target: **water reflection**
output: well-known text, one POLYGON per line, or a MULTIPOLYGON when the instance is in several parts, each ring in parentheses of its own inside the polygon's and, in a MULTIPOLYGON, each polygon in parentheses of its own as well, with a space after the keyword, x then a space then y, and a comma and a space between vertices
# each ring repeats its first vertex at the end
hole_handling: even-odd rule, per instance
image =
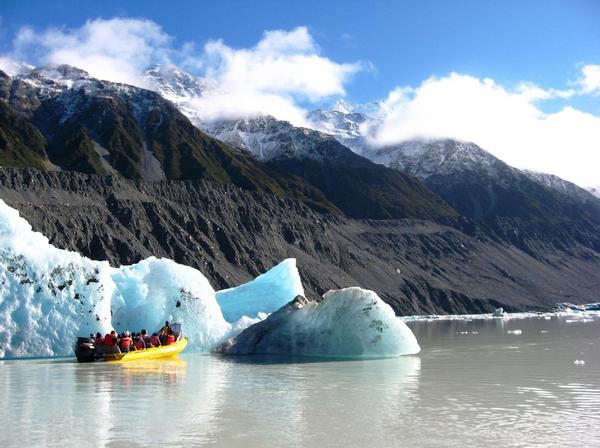
POLYGON ((215 445, 220 446, 448 446, 600 446, 600 343, 600 322, 568 322, 564 319, 532 319, 499 321, 410 322, 424 351, 417 356, 365 361, 271 357, 224 358, 216 356, 188 354, 178 359, 146 361, 109 365, 40 360, 0 362, 0 420, 11 423, 0 434, 0 446, 144 446, 162 444, 189 446, 215 445))

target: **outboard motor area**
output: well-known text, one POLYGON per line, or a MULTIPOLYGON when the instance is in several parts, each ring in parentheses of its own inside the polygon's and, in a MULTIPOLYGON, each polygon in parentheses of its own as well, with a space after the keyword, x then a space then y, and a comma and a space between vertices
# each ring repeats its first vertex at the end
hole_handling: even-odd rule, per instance
POLYGON ((91 362, 95 361, 95 352, 96 354, 95 344, 93 339, 88 337, 78 337, 75 348, 75 354, 78 362, 91 362))

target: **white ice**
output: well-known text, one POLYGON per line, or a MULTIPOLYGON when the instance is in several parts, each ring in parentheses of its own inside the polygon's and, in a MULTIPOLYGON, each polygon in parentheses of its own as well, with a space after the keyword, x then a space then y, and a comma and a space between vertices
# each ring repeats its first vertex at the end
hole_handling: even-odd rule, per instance
POLYGON ((135 265, 112 269, 108 263, 90 260, 76 253, 54 248, 43 235, 32 231, 31 226, 0 199, 0 358, 7 358, 72 355, 74 342, 77 336, 85 336, 98 331, 104 334, 112 329, 140 331, 143 327, 151 331, 158 329, 165 320, 178 320, 184 324, 184 330, 189 339, 191 349, 209 351, 226 335, 230 335, 231 325, 225 321, 215 298, 215 293, 205 277, 199 271, 168 260, 146 259, 135 265))
POLYGON ((420 348, 413 333, 402 320, 396 317, 391 307, 380 299, 375 292, 354 287, 329 292, 324 295, 322 303, 309 302, 288 307, 271 315, 255 327, 251 327, 234 339, 225 344, 222 352, 233 354, 276 354, 345 357, 387 357, 419 353, 420 348))
POLYGON ((296 265, 296 259, 286 259, 268 271, 249 282, 235 288, 217 291, 216 298, 225 318, 229 322, 234 323, 244 316, 254 318, 260 313, 270 313, 277 310, 292 300, 298 295, 304 295, 304 291, 296 265))
MULTIPOLYGON (((32 231, 31 226, 13 209, 0 200, 0 358, 68 356, 73 354, 73 345, 77 337, 97 332, 105 333, 113 329, 139 331, 144 328, 151 332, 157 330, 165 320, 182 322, 191 350, 209 352, 226 338, 234 337, 247 327, 261 323, 270 314, 304 292, 294 258, 286 260, 252 281, 241 286, 216 293, 201 272, 166 259, 149 258, 133 265, 113 268, 106 262, 90 260, 76 253, 54 248, 43 235, 32 231)), ((339 356, 392 356, 420 351, 413 333, 375 293, 357 288, 329 292, 320 304, 311 302, 294 314, 281 330, 295 336, 292 352, 339 356)))

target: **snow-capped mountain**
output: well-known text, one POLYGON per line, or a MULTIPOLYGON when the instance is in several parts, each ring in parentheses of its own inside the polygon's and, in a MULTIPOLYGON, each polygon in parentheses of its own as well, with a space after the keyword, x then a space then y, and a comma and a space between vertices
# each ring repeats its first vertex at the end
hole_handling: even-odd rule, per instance
POLYGON ((452 139, 444 139, 440 140, 419 140, 409 141, 393 146, 377 148, 371 146, 365 151, 365 156, 376 162, 393 168, 402 170, 422 179, 426 179, 434 175, 449 175, 467 171, 483 173, 491 176, 496 174, 499 167, 506 170, 508 167, 492 155, 473 143, 460 141, 452 139))
POLYGON ((600 186, 598 187, 592 187, 588 188, 588 191, 593 195, 598 198, 600 198, 600 186))
POLYGON ((204 125, 204 130, 214 137, 231 145, 249 152, 255 157, 263 162, 283 157, 314 160, 319 161, 339 159, 350 151, 337 144, 327 147, 328 151, 324 150, 323 142, 337 143, 334 137, 311 129, 296 127, 285 121, 278 120, 269 116, 264 116, 253 118, 234 120, 224 120, 204 125))
POLYGON ((523 170, 524 174, 554 190, 567 194, 582 201, 596 201, 600 196, 599 191, 594 192, 594 188, 587 190, 571 182, 565 180, 555 175, 528 170, 523 170))
POLYGON ((316 129, 324 133, 334 136, 337 140, 357 153, 362 155, 366 146, 365 136, 368 132, 369 127, 373 126, 374 120, 362 112, 356 111, 354 106, 340 99, 329 109, 319 109, 312 111, 308 114, 308 118, 316 129))

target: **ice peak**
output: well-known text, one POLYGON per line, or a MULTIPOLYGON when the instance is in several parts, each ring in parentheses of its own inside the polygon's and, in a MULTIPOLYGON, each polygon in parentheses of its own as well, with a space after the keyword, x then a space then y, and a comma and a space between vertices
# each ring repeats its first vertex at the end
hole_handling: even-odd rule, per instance
POLYGON ((34 69, 29 72, 29 76, 36 76, 50 79, 56 81, 61 81, 70 80, 72 81, 85 79, 89 79, 90 77, 89 73, 81 69, 65 64, 59 65, 48 65, 34 69))
POLYGON ((354 110, 354 106, 342 99, 338 99, 331 108, 330 110, 333 112, 339 112, 343 114, 349 114, 353 112, 354 110))

